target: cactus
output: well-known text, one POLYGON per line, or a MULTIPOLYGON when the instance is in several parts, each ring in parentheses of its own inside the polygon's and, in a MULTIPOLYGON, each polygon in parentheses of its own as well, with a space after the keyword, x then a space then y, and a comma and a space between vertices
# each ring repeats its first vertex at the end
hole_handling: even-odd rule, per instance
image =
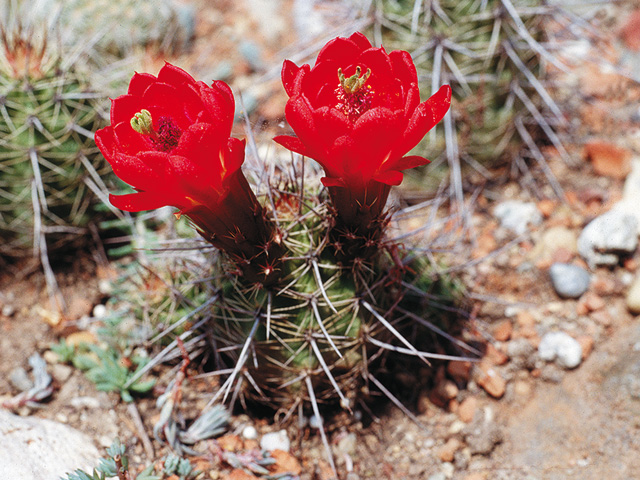
MULTIPOLYGON (((440 275, 430 250, 404 247, 388 233, 392 216, 385 205, 392 186, 402 182, 402 170, 426 163, 426 158, 404 155, 448 112, 451 91, 447 85, 421 104, 415 69, 408 52, 373 49, 365 36, 357 32, 350 37, 333 39, 323 48, 314 67, 285 61, 282 77, 289 99, 286 109, 291 128, 301 136, 277 136, 275 142, 313 158, 324 168, 325 178, 303 158, 280 164, 252 179, 263 190, 257 196, 241 168, 245 154, 245 142, 231 136, 235 105, 232 91, 224 82, 200 83, 183 70, 167 63, 157 75, 134 74, 126 95, 113 99, 111 125, 96 132, 95 141, 118 175, 133 187, 136 193, 109 196, 113 205, 132 212, 172 205, 210 245, 200 265, 211 263, 210 274, 201 275, 202 267, 174 270, 170 299, 152 299, 158 289, 117 287, 135 311, 137 298, 144 306, 165 305, 179 313, 186 304, 192 310, 166 325, 170 316, 155 311, 144 316, 150 340, 173 339, 120 387, 124 391, 158 363, 181 355, 183 362, 167 396, 177 399, 192 356, 203 353, 224 381, 210 403, 260 402, 272 406, 288 418, 300 408, 320 418, 320 405, 340 405, 351 412, 356 402, 367 400, 370 391, 385 395, 410 415, 381 376, 411 359, 429 366, 430 359, 457 359, 473 350, 453 338, 454 326, 451 314, 462 297, 459 285, 446 275, 440 275)), ((153 430, 171 442, 171 413, 176 406, 165 398, 163 420, 153 430)), ((154 284, 143 278, 139 285, 154 284)))
POLYGON ((136 48, 155 48, 167 54, 183 52, 195 33, 195 10, 191 7, 179 4, 172 0, 143 1, 119 0, 98 1, 82 0, 39 0, 34 7, 36 16, 43 20, 48 19, 56 24, 62 34, 62 41, 67 45, 77 45, 80 39, 92 39, 95 43, 94 49, 98 53, 97 57, 111 56, 124 57, 136 48))
POLYGON ((91 91, 89 83, 80 69, 65 62, 65 58, 47 38, 52 32, 35 24, 22 23, 19 11, 10 9, 3 18, 0 51, 0 255, 12 257, 26 256, 34 247, 36 252, 55 250, 83 237, 92 218, 96 198, 91 189, 98 191, 97 185, 103 186, 101 176, 106 176, 108 168, 92 141, 93 133, 103 122, 100 112, 105 98, 91 91), (48 247, 42 241, 46 237, 48 247))
POLYGON ((541 141, 553 144, 564 158, 568 156, 558 136, 558 128, 566 125, 563 115, 549 92, 547 65, 565 68, 555 55, 554 46, 548 34, 551 24, 577 24, 576 17, 541 0, 441 0, 437 2, 425 2, 410 0, 382 0, 379 28, 386 44, 411 51, 420 73, 430 80, 432 88, 443 83, 451 84, 454 97, 451 115, 444 122, 445 136, 435 148, 445 152, 444 157, 452 168, 452 180, 456 185, 458 200, 461 200, 460 164, 466 164, 487 176, 486 168, 513 161, 516 167, 526 173, 527 169, 524 159, 533 159, 538 163, 557 194, 561 195, 561 188, 549 170, 536 142, 541 141))

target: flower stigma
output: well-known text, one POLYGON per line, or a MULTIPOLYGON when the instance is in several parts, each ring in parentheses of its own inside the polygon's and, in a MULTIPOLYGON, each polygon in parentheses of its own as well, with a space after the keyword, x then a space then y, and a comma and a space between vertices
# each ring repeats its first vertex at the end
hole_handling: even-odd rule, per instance
POLYGON ((335 91, 337 102, 336 107, 344 113, 350 121, 355 121, 364 113, 371 108, 372 100, 374 92, 370 85, 365 85, 368 79, 371 75, 371 69, 369 69, 361 76, 362 69, 359 65, 356 69, 355 74, 347 78, 340 67, 338 70, 338 77, 340 84, 335 91))
POLYGON ((154 129, 152 116, 148 110, 144 109, 134 115, 130 122, 132 128, 136 132, 149 137, 155 149, 164 152, 168 152, 172 150, 178 145, 182 132, 170 117, 164 116, 160 117, 158 121, 158 128, 154 129))
POLYGON ((371 71, 369 68, 362 77, 360 76, 361 72, 361 67, 357 66, 355 74, 350 77, 346 78, 340 67, 338 70, 338 75, 340 83, 344 92, 348 94, 352 94, 357 92, 363 88, 367 80, 371 76, 371 71))

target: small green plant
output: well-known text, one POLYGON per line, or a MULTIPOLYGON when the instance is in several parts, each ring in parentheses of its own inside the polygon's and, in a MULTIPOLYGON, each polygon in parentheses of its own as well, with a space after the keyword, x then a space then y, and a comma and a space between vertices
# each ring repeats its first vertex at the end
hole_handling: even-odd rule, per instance
POLYGON ((148 362, 148 358, 140 355, 126 355, 119 350, 107 344, 99 345, 92 345, 83 343, 78 346, 69 345, 64 339, 57 344, 50 346, 51 350, 58 355, 61 363, 71 363, 77 368, 84 371, 88 379, 95 383, 98 390, 118 392, 124 402, 132 402, 134 394, 148 393, 153 387, 156 380, 140 381, 131 381, 132 377, 148 362))
POLYGON ((129 382, 131 378, 135 375, 137 370, 143 367, 149 359, 138 355, 127 356, 123 355, 111 347, 101 347, 97 345, 87 345, 88 353, 79 353, 73 357, 73 363, 75 367, 85 371, 88 378, 95 383, 98 390, 118 392, 124 402, 132 402, 134 393, 146 393, 154 387, 155 380, 129 382))
MULTIPOLYGON (((87 473, 80 469, 68 474, 60 480, 104 480, 114 478, 121 480, 163 480, 164 476, 154 475, 154 466, 150 465, 137 475, 133 476, 129 470, 129 464, 125 446, 123 446, 117 438, 113 443, 106 451, 108 456, 99 460, 99 465, 94 469, 92 473, 87 473)), ((185 476, 184 480, 188 480, 185 476)))

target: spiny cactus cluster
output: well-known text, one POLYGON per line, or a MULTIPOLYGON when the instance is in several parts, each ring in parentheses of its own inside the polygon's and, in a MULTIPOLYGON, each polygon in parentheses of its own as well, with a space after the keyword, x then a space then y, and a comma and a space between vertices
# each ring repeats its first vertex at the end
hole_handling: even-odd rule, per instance
POLYGON ((86 233, 96 199, 91 190, 98 191, 105 186, 101 178, 107 175, 108 169, 93 141, 93 132, 102 125, 103 119, 99 114, 104 97, 92 91, 87 77, 74 64, 68 64, 53 43, 47 41, 49 30, 36 24, 23 24, 18 11, 10 9, 2 19, 0 54, 0 256, 27 256, 33 249, 37 252, 56 249, 86 233))
POLYGON ((98 56, 113 55, 122 58, 137 48, 155 48, 167 54, 182 52, 195 34, 195 12, 193 8, 170 0, 141 1, 119 0, 36 0, 34 7, 34 14, 37 18, 55 23, 61 33, 62 41, 67 45, 77 45, 80 40, 94 41, 94 49, 98 56))
MULTIPOLYGON (((118 176, 135 188, 133 193, 109 196, 112 205, 133 212, 170 205, 178 208, 209 246, 210 270, 202 275, 202 268, 175 270, 169 297, 153 289, 118 287, 133 311, 142 312, 150 340, 157 341, 170 334, 171 342, 118 388, 124 392, 163 359, 183 358, 179 376, 184 377, 191 356, 203 355, 222 383, 210 402, 241 403, 259 402, 274 407, 285 419, 302 410, 321 419, 320 406, 339 404, 349 411, 373 394, 385 396, 404 409, 387 382, 397 366, 411 360, 428 366, 431 360, 459 359, 473 350, 453 338, 452 313, 461 296, 459 287, 449 277, 439 274, 431 251, 404 247, 389 231, 391 217, 386 205, 392 186, 402 182, 402 171, 429 162, 423 157, 406 155, 424 135, 444 117, 450 106, 450 88, 445 85, 421 103, 416 71, 408 52, 377 49, 359 32, 332 40, 322 49, 314 67, 284 61, 282 80, 289 98, 285 116, 298 136, 280 135, 273 140, 295 153, 315 159, 325 172, 322 179, 307 159, 295 156, 248 177, 242 169, 246 142, 231 135, 236 104, 230 87, 220 80, 209 85, 168 63, 156 75, 135 73, 126 94, 112 100, 111 125, 96 132, 95 141, 118 176), (174 315, 158 312, 164 304, 174 315)), ((139 285, 154 285, 149 275, 139 285)))
POLYGON ((447 302, 458 300, 456 287, 446 279, 439 278, 421 255, 404 250, 391 240, 359 237, 356 232, 346 230, 333 237, 331 208, 316 184, 304 192, 296 188, 273 188, 272 195, 275 215, 286 252, 281 268, 284 274, 278 287, 270 291, 258 290, 244 283, 240 277, 220 276, 213 279, 220 299, 211 307, 212 327, 218 350, 225 351, 222 368, 234 368, 217 396, 245 396, 292 412, 302 405, 339 402, 346 409, 375 383, 373 374, 395 351, 425 359, 432 356, 417 349, 434 352, 440 347, 432 338, 423 338, 431 325, 447 330, 446 317, 429 303, 430 294, 447 302), (364 245, 376 250, 375 254, 367 255, 364 245), (359 255, 349 255, 349 247, 359 250, 359 255))
POLYGON ((553 144, 561 154, 567 156, 557 133, 557 127, 565 125, 565 121, 549 90, 547 66, 564 67, 548 34, 553 26, 578 25, 575 15, 541 0, 445 0, 424 2, 411 0, 382 0, 379 18, 383 38, 389 45, 410 50, 420 73, 431 80, 431 88, 447 82, 452 86, 454 100, 451 113, 444 122, 445 137, 440 137, 440 148, 452 169, 452 178, 461 197, 459 165, 466 164, 486 175, 486 168, 508 161, 515 161, 516 168, 527 171, 523 159, 532 159, 539 162, 551 185, 560 193, 559 185, 546 166, 545 159, 535 142, 539 139, 553 144))
MULTIPOLYGON (((259 403, 271 406, 286 418, 302 409, 308 411, 315 406, 339 405, 350 410, 359 402, 381 394, 393 396, 386 373, 409 363, 426 365, 433 360, 472 355, 471 350, 446 340, 460 325, 456 308, 463 306, 463 288, 453 277, 437 274, 438 266, 430 262, 421 248, 405 246, 390 238, 376 238, 371 241, 348 229, 335 234, 335 217, 326 192, 308 166, 304 180, 299 179, 302 161, 297 161, 294 169, 283 166, 281 176, 268 182, 269 215, 275 219, 285 252, 280 268, 282 277, 273 288, 263 289, 239 274, 238 269, 223 255, 193 239, 176 243, 152 244, 153 252, 147 253, 143 269, 130 264, 112 288, 113 319, 120 319, 119 337, 129 339, 132 345, 148 345, 149 340, 155 341, 156 356, 129 380, 132 384, 158 363, 180 358, 179 344, 182 340, 194 358, 203 358, 225 381, 212 400, 235 404, 259 403)), ((387 214, 377 219, 386 225, 393 218, 387 214)))

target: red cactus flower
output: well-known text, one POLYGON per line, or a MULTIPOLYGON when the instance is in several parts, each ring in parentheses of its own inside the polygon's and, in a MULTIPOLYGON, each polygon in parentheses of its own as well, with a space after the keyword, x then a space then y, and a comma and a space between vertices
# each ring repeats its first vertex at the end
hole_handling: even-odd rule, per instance
MULTIPOLYGON (((313 68, 306 64, 300 67, 287 60, 282 68, 282 80, 289 99, 286 106, 286 119, 298 137, 280 136, 274 139, 286 148, 316 160, 325 170, 324 185, 329 187, 336 204, 336 188, 345 188, 349 191, 338 193, 343 197, 348 194, 357 203, 377 202, 376 210, 382 210, 391 185, 399 185, 404 177, 400 171, 429 163, 427 159, 417 156, 405 156, 445 115, 450 106, 451 90, 449 86, 444 86, 425 102, 420 103, 416 69, 409 54, 404 51, 394 51, 388 54, 383 48, 374 48, 362 33, 355 33, 348 38, 339 37, 328 42, 320 52, 313 68)), ((334 205, 340 210, 344 205, 334 205)))
POLYGON ((134 188, 136 193, 109 197, 114 206, 132 212, 153 209, 167 205, 177 207, 181 214, 187 215, 206 239, 245 264, 253 262, 267 250, 273 234, 264 218, 259 204, 240 168, 244 160, 244 141, 230 137, 234 116, 235 102, 230 88, 223 81, 215 81, 210 85, 194 80, 186 71, 166 63, 156 78, 149 74, 135 74, 130 82, 128 93, 113 100, 111 108, 111 125, 96 132, 95 141, 117 176, 134 188))

